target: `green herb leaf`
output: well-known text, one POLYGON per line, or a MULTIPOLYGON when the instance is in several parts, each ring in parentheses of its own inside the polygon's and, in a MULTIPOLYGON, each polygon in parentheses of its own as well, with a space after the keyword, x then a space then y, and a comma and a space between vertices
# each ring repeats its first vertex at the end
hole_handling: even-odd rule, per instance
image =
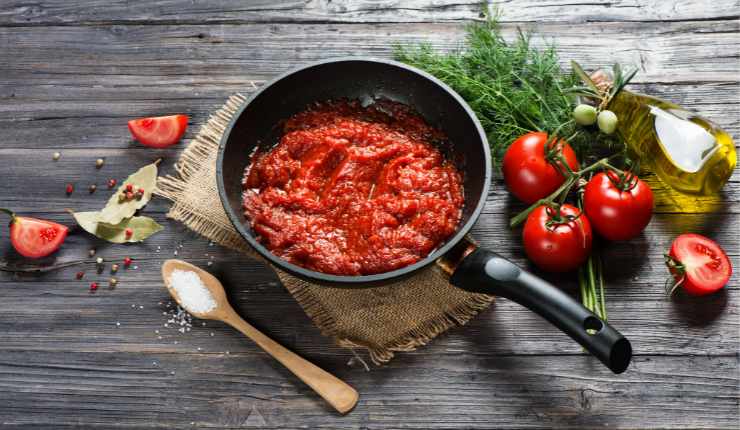
POLYGON ((139 242, 160 231, 164 228, 151 218, 143 216, 137 216, 125 219, 119 223, 114 225, 100 221, 101 212, 74 212, 72 213, 76 221, 82 228, 95 236, 113 243, 139 242), (127 238, 125 232, 127 228, 131 229, 132 233, 131 237, 127 238))
POLYGON ((146 205, 151 198, 153 192, 156 184, 158 161, 143 167, 128 177, 111 197, 100 213, 97 221, 112 225, 117 225, 125 219, 133 216, 137 210, 146 205), (142 198, 133 198, 129 200, 119 201, 119 195, 124 193, 127 184, 132 184, 135 191, 141 188, 145 189, 142 198))
MULTIPOLYGON (((500 13, 496 9, 493 15, 484 21, 473 23, 467 27, 467 39, 463 49, 451 52, 436 52, 428 43, 417 46, 397 46, 394 53, 396 59, 429 72, 450 86, 469 103, 487 133, 495 167, 499 167, 506 148, 518 137, 531 131, 543 131, 554 130, 571 119, 575 97, 563 90, 579 83, 574 73, 562 70, 555 48, 551 44, 539 49, 532 46, 531 34, 520 31, 512 41, 505 40, 499 22, 500 13)), ((571 123, 567 128, 562 130, 563 136, 570 136, 576 128, 571 123)), ((579 138, 586 144, 591 145, 590 141, 579 138)))
POLYGON ((575 60, 571 61, 571 66, 574 72, 581 80, 581 81, 598 94, 600 91, 599 89, 587 73, 583 69, 575 60))

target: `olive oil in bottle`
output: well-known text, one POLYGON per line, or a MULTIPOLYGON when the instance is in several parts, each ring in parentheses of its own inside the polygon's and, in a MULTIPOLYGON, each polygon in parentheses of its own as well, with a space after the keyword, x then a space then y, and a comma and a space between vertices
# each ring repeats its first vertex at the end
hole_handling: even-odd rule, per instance
POLYGON ((737 158, 734 143, 730 135, 710 121, 684 109, 678 105, 653 97, 622 90, 608 103, 608 109, 612 110, 619 118, 618 129, 623 136, 629 151, 658 175, 663 182, 684 193, 703 195, 709 195, 717 193, 729 179, 736 164, 737 158))

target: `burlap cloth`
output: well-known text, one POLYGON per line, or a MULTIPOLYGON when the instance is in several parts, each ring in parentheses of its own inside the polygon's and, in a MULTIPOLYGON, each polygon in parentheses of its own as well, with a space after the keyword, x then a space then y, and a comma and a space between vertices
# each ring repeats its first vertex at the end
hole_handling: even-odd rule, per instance
MULTIPOLYGON (((333 338, 338 345, 350 348, 366 348, 373 362, 377 364, 389 361, 396 351, 409 351, 425 344, 451 327, 464 324, 493 301, 491 296, 464 292, 451 286, 435 264, 410 278, 382 287, 363 289, 343 289, 320 286, 301 280, 273 267, 284 285, 325 336, 333 338)), ((173 202, 167 216, 181 222, 195 232, 219 244, 239 251, 250 257, 263 260, 238 233, 228 219, 220 200, 216 184, 216 155, 220 138, 234 113, 245 100, 244 96, 236 94, 214 113, 183 152, 176 165, 176 175, 160 177, 155 193, 173 202)))

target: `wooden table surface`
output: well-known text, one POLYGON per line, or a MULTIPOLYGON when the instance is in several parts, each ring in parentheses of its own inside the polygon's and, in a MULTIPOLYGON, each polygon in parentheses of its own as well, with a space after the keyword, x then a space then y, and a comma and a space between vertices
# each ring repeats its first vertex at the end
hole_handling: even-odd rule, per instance
MULTIPOLYGON (((144 211, 167 228, 139 246, 110 246, 75 230, 56 257, 57 262, 85 258, 92 247, 109 262, 132 256, 136 267, 121 273, 118 288, 89 293, 89 281, 108 279, 87 266, 85 281, 75 280, 76 266, 40 275, 0 274, 0 428, 96 427, 159 428, 255 427, 352 428, 739 428, 738 348, 740 341, 737 274, 723 292, 706 298, 665 298, 662 254, 674 236, 685 231, 701 232, 719 241, 739 268, 740 176, 736 173, 719 198, 702 200, 696 213, 681 213, 659 197, 656 217, 643 235, 629 242, 609 245, 606 249, 609 321, 631 339, 636 356, 627 373, 614 376, 562 333, 514 303, 501 299, 465 327, 453 329, 417 352, 399 354, 389 365, 366 370, 319 332, 269 270, 199 238, 165 217, 168 202, 155 198, 144 211), (356 410, 344 417, 337 416, 313 393, 236 332, 219 323, 197 324, 185 334, 163 327, 166 295, 159 276, 160 264, 177 252, 179 257, 211 268, 225 281, 239 311, 269 335, 354 385, 362 395, 356 410)), ((183 111, 191 116, 188 139, 230 94, 247 91, 289 68, 315 60, 356 54, 389 58, 393 44, 427 40, 440 49, 453 49, 463 40, 465 23, 480 16, 477 0, 391 1, 153 0, 136 4, 127 0, 3 0, 0 15, 0 205, 28 215, 74 224, 64 209, 97 210, 109 196, 103 184, 110 177, 119 179, 161 154, 164 172, 170 172, 183 144, 158 152, 131 142, 125 123, 130 118, 183 111), (78 189, 68 198, 63 190, 69 181, 78 189), (99 156, 107 161, 101 170, 93 166, 99 156), (100 186, 94 195, 85 191, 92 182, 100 186), (58 162, 51 161, 55 150, 63 154, 58 162)), ((574 58, 589 68, 620 61, 641 68, 632 88, 672 100, 712 118, 736 138, 740 137, 739 10, 737 0, 616 0, 611 2, 502 0, 506 34, 514 36, 517 26, 538 30, 537 44, 556 40, 563 62, 574 58)), ((519 236, 505 227, 506 218, 522 207, 508 199, 498 182, 473 233, 484 244, 526 265, 519 236)), ((12 262, 17 260, 3 229, 0 235, 0 256, 12 262)), ((547 277, 573 291, 571 276, 547 277)))

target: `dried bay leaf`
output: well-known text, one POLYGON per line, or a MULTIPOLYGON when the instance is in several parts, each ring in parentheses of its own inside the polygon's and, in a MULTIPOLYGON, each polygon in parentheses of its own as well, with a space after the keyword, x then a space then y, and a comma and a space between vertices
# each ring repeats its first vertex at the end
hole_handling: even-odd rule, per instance
POLYGON ((157 167, 158 161, 143 167, 128 177, 110 198, 105 206, 100 212, 97 221, 114 226, 119 225, 124 219, 132 217, 136 211, 146 205, 151 198, 156 184, 157 176, 157 167), (139 199, 135 198, 123 201, 119 201, 119 195, 125 192, 126 184, 132 184, 134 188, 134 192, 139 188, 143 188, 144 192, 143 197, 139 199))
POLYGON ((113 243, 139 242, 160 231, 165 228, 151 218, 144 216, 136 216, 124 219, 119 224, 110 224, 100 221, 101 212, 91 211, 93 212, 71 212, 77 222, 83 229, 100 238, 113 243), (125 230, 130 227, 132 231, 132 236, 126 239, 125 230))
POLYGON ((98 211, 84 212, 74 212, 68 209, 68 212, 72 214, 78 224, 81 227, 88 232, 94 235, 97 228, 99 212, 98 211))

